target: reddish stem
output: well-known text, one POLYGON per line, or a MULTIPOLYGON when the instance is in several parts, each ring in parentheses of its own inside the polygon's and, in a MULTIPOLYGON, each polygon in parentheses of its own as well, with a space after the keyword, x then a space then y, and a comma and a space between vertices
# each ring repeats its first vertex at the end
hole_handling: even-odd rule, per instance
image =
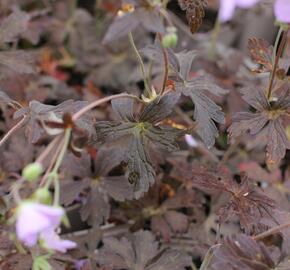
POLYGON ((45 159, 53 149, 59 142, 61 137, 60 135, 59 135, 53 139, 45 149, 36 160, 35 162, 40 163, 42 164, 45 159))
POLYGON ((252 237, 254 238, 252 239, 256 240, 260 240, 264 238, 279 232, 283 229, 289 228, 290 227, 290 223, 285 223, 287 224, 283 224, 272 228, 262 233, 252 237))
POLYGON ((281 57, 284 49, 287 43, 287 37, 289 29, 287 29, 287 30, 283 32, 282 39, 276 55, 273 69, 271 73, 270 80, 267 97, 268 99, 268 101, 271 97, 274 80, 277 68, 278 68, 278 64, 281 57))
POLYGON ((1 140, 0 143, 0 148, 10 137, 10 136, 14 134, 24 123, 26 119, 26 117, 23 117, 18 123, 9 130, 1 140))
POLYGON ((117 98, 123 98, 127 97, 137 99, 139 100, 136 96, 128 94, 123 93, 123 94, 112 95, 95 101, 91 103, 77 112, 72 116, 72 120, 75 121, 80 118, 83 114, 87 113, 87 112, 103 103, 104 103, 117 98))
MULTIPOLYGON (((163 56, 164 60, 164 76, 162 89, 161 92, 161 96, 165 91, 167 83, 169 70, 169 66, 168 53, 166 49, 162 47, 163 56)), ((162 44, 162 38, 161 34, 158 33, 158 37, 161 44, 162 44)))

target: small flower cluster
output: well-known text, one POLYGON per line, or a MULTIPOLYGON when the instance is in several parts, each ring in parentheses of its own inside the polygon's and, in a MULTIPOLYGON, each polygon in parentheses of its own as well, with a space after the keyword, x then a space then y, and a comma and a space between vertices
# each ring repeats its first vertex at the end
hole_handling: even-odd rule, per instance
POLYGON ((65 213, 63 209, 59 207, 55 207, 33 202, 27 202, 23 201, 19 206, 17 212, 16 231, 18 239, 22 241, 26 246, 30 247, 34 246, 39 242, 41 246, 49 250, 53 250, 61 252, 65 252, 69 249, 76 247, 76 243, 68 240, 62 240, 57 233, 56 229, 60 226, 61 220, 65 213))
POLYGON ((65 253, 69 249, 76 248, 76 243, 68 240, 64 240, 59 237, 57 231, 65 215, 64 209, 59 206, 58 203, 54 203, 54 205, 50 205, 51 201, 50 193, 47 187, 41 187, 37 189, 31 198, 24 200, 21 199, 18 191, 19 186, 25 180, 31 182, 37 181, 41 175, 43 171, 42 165, 39 163, 30 163, 22 170, 22 180, 19 180, 18 187, 14 191, 14 195, 18 205, 15 216, 16 220, 16 233, 17 237, 25 246, 30 247, 38 245, 49 251, 57 251, 65 253))

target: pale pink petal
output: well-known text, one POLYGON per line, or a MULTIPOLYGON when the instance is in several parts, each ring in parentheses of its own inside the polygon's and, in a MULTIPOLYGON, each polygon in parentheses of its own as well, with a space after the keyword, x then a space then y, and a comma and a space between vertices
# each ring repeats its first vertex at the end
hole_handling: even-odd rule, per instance
POLYGON ((274 7, 274 12, 277 20, 284 23, 290 23, 290 0, 276 0, 274 7))
POLYGON ((236 5, 236 1, 234 0, 220 0, 219 16, 219 20, 222 22, 225 22, 229 20, 233 17, 235 11, 236 5))
POLYGON ((44 216, 45 216, 50 220, 51 226, 55 227, 59 226, 61 219, 64 214, 64 210, 61 208, 48 206, 40 204, 37 204, 35 207, 36 210, 44 216))
POLYGON ((27 204, 21 206, 17 220, 16 225, 16 229, 17 237, 22 241, 29 246, 32 246, 36 244, 37 240, 37 235, 43 230, 49 227, 50 225, 50 220, 45 217, 41 214, 34 210, 33 205, 27 204))
POLYGON ((38 239, 39 234, 44 231, 49 229, 53 230, 60 225, 61 218, 64 214, 64 210, 60 208, 49 206, 31 202, 23 202, 19 207, 17 212, 16 229, 16 233, 18 238, 28 246, 32 246, 36 244, 38 239))
POLYGON ((58 234, 55 233, 57 232, 50 230, 47 231, 42 233, 41 235, 41 239, 43 243, 43 246, 48 249, 58 251, 64 253, 68 250, 66 249, 72 249, 76 247, 77 246, 75 242, 68 240, 64 240, 60 238, 58 234))
POLYGON ((225 22, 229 20, 234 16, 235 8, 249 8, 253 6, 260 1, 258 0, 220 0, 219 19, 221 22, 225 22))

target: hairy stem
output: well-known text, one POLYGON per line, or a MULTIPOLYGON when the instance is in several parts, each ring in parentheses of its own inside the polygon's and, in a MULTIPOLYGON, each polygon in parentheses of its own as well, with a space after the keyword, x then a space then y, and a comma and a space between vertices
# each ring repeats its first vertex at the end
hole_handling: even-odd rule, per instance
POLYGON ((211 39, 210 47, 209 52, 209 56, 212 60, 215 56, 216 52, 216 47, 218 36, 220 32, 221 26, 220 20, 219 20, 218 16, 217 16, 214 27, 212 32, 211 39))
POLYGON ((71 133, 72 129, 71 128, 67 128, 65 131, 63 146, 57 159, 54 167, 52 173, 57 173, 62 162, 65 154, 67 150, 70 141, 71 133))
POLYGON ((20 204, 22 200, 20 194, 19 190, 20 190, 21 187, 25 180, 23 177, 19 179, 13 184, 11 189, 11 193, 15 202, 18 204, 20 204))
POLYGON ((273 50, 272 57, 272 65, 274 65, 276 57, 278 47, 281 36, 283 32, 283 28, 281 25, 277 34, 273 50))
POLYGON ((53 139, 45 149, 36 160, 35 162, 40 163, 42 164, 45 159, 49 154, 55 147, 57 144, 58 146, 59 140, 60 142, 61 136, 59 135, 53 139))
POLYGON ((59 144, 51 160, 50 159, 50 163, 45 173, 40 182, 39 186, 41 187, 45 185, 46 180, 49 176, 58 157, 62 148, 63 143, 64 145, 64 140, 63 138, 60 142, 59 140, 59 144))
POLYGON ((72 116, 72 120, 75 121, 81 117, 81 116, 89 111, 94 108, 104 103, 114 99, 121 98, 132 98, 137 100, 140 101, 139 98, 133 95, 123 93, 123 94, 112 95, 95 101, 91 103, 77 112, 72 116))
MULTIPOLYGON (((166 7, 164 7, 159 10, 160 15, 164 18, 167 24, 172 27, 173 25, 174 27, 174 25, 171 20, 169 15, 166 9, 166 7)), ((166 4, 167 6, 167 3, 166 4)))
POLYGON ((10 137, 10 136, 14 134, 24 123, 26 119, 26 117, 23 117, 18 123, 9 130, 1 140, 0 143, 0 148, 10 137))
POLYGON ((140 54, 137 48, 133 37, 132 33, 131 31, 128 35, 131 46, 135 53, 137 57, 140 67, 143 76, 145 91, 149 98, 151 95, 151 91, 148 82, 146 74, 145 69, 144 63, 140 54))
MULTIPOLYGON (((267 99, 270 100, 271 98, 273 86, 274 81, 277 68, 278 68, 279 59, 280 59, 283 53, 283 51, 287 43, 287 37, 289 28, 283 32, 282 39, 279 47, 277 52, 276 54, 275 48, 273 54, 275 55, 275 59, 273 68, 271 72, 269 85, 267 95, 267 99)), ((281 35, 280 30, 279 31, 275 44, 276 47, 278 47, 279 37, 281 35), (277 40, 278 38, 278 42, 277 40)), ((277 51, 277 48, 276 49, 277 51)))
POLYGON ((60 187, 58 175, 58 171, 62 162, 66 152, 69 145, 71 134, 72 129, 71 128, 67 128, 65 131, 65 133, 62 147, 54 166, 52 172, 51 172, 47 182, 46 181, 46 185, 47 188, 50 186, 52 179, 54 183, 54 206, 58 206, 59 205, 60 193, 60 187))
MULTIPOLYGON (((166 49, 162 47, 163 56, 164 60, 164 75, 163 84, 161 92, 161 96, 165 91, 166 87, 168 78, 169 70, 169 66, 168 53, 166 49)), ((158 38, 160 42, 161 44, 162 42, 162 38, 161 34, 158 34, 158 38)))
POLYGON ((209 269, 209 267, 211 263, 214 253, 215 249, 219 248, 221 245, 222 244, 217 244, 212 246, 211 246, 207 252, 204 259, 202 264, 199 270, 205 270, 209 269))

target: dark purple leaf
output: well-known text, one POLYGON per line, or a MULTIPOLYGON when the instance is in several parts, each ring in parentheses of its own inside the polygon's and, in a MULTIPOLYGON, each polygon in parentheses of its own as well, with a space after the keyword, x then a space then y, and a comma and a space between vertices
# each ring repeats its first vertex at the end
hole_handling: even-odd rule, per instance
POLYGON ((16 38, 27 29, 27 25, 30 18, 30 16, 25 12, 21 11, 17 10, 19 11, 15 11, 2 21, 0 25, 0 43, 11 42, 15 41, 16 38))

